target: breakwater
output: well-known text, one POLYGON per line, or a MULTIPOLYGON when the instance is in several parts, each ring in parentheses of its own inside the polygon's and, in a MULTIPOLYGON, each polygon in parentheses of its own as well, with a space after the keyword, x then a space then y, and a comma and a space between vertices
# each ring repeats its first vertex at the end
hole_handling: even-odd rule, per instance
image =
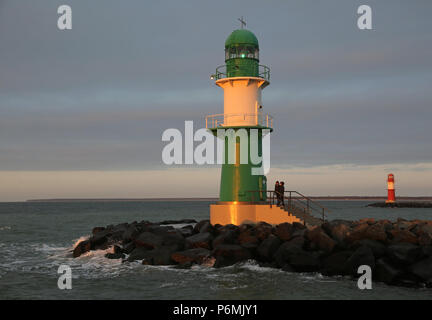
POLYGON ((203 264, 217 268, 227 266, 251 259, 258 261, 261 266, 277 268, 291 272, 319 272, 327 276, 340 275, 358 277, 357 270, 360 265, 369 265, 373 272, 373 280, 393 285, 419 287, 432 287, 432 221, 420 220, 408 221, 400 218, 396 221, 365 219, 358 221, 338 220, 324 223, 321 227, 308 228, 298 223, 290 224, 286 223, 274 226, 264 223, 253 225, 217 225, 213 226, 206 220, 196 223, 192 220, 168 221, 157 223, 146 221, 120 224, 93 228, 91 237, 78 243, 72 252, 75 258, 88 251, 112 248, 111 252, 106 254, 106 259, 121 259, 125 264, 140 260, 142 264, 159 265, 172 265, 176 268, 189 268, 194 264, 203 264), (188 224, 180 228, 167 225, 176 223, 188 224))
POLYGON ((385 207, 392 208, 432 208, 432 202, 415 201, 411 202, 406 201, 402 202, 393 202, 388 203, 384 202, 378 202, 369 204, 366 206, 374 207, 378 207, 387 208, 385 207))

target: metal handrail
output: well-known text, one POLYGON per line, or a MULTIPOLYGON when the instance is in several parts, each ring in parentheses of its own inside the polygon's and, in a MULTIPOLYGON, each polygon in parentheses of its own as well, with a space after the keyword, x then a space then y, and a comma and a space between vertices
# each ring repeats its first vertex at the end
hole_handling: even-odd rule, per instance
POLYGON ((273 118, 270 114, 250 113, 251 114, 245 113, 239 113, 237 114, 219 114, 209 115, 205 117, 206 123, 206 127, 207 129, 220 127, 229 126, 227 122, 230 118, 239 117, 239 120, 245 121, 250 119, 254 120, 254 124, 257 125, 268 128, 273 128, 273 118))
MULTIPOLYGON (((258 65, 258 77, 265 79, 265 80, 270 81, 270 68, 264 65, 258 65)), ((227 72, 226 70, 226 65, 221 65, 216 68, 216 72, 214 76, 216 80, 222 79, 224 78, 228 78, 227 72), (224 70, 221 69, 225 68, 224 70)))
MULTIPOLYGON (((288 201, 288 210, 296 207, 303 210, 307 214, 311 215, 311 213, 317 213, 322 216, 320 217, 324 223, 326 216, 327 218, 327 213, 331 213, 331 210, 323 206, 317 202, 306 196, 297 191, 288 190, 284 192, 283 199, 288 201), (319 209, 313 206, 313 205, 318 206, 319 209), (285 194, 290 194, 287 197, 285 194), (297 195, 296 197, 292 194, 297 195)), ((278 192, 273 190, 267 190, 267 200, 271 205, 275 205, 275 199, 277 199, 278 192)), ((255 194, 258 193, 258 199, 261 200, 260 194, 264 192, 261 190, 254 190, 252 191, 247 191, 254 194, 253 199, 255 202, 255 194)))

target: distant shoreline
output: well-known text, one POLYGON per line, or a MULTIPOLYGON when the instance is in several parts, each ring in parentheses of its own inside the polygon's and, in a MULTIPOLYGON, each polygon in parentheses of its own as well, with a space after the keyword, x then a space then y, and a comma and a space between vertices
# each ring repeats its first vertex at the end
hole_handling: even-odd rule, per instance
MULTIPOLYGON (((181 201, 218 201, 218 198, 62 198, 58 199, 29 199, 24 202, 153 202, 159 202, 166 201, 170 202, 181 201)), ((324 201, 328 200, 337 201, 369 201, 386 200, 386 197, 366 196, 311 196, 310 198, 313 200, 319 200, 324 201)), ((432 196, 422 196, 420 197, 398 197, 397 200, 400 201, 432 201, 432 196)))

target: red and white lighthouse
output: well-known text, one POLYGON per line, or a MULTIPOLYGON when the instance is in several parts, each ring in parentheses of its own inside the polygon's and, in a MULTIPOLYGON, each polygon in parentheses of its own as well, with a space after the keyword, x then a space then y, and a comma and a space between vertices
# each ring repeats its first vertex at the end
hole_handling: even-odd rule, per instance
POLYGON ((395 201, 395 193, 394 180, 394 176, 393 174, 389 174, 388 177, 388 182, 387 180, 388 188, 388 198, 386 202, 387 203, 394 203, 395 201))

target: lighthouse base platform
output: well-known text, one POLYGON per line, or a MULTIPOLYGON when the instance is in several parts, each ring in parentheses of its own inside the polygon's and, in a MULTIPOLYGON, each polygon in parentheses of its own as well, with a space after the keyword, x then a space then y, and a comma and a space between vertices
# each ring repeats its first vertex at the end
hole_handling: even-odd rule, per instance
POLYGON ((290 223, 296 222, 303 223, 302 220, 286 211, 278 206, 265 203, 259 204, 261 203, 235 202, 218 202, 220 203, 210 205, 210 223, 213 225, 217 224, 224 225, 230 224, 239 225, 246 223, 252 223, 265 222, 271 224, 279 224, 287 222, 290 223))

